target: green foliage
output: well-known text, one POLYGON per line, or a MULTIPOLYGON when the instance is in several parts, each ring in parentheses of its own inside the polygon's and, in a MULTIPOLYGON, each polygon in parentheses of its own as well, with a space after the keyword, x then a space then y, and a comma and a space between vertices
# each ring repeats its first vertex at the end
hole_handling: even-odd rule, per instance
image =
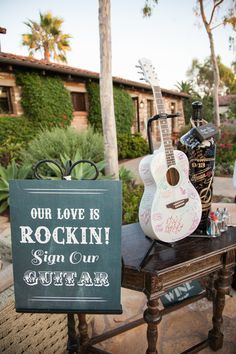
POLYGON ((93 126, 95 130, 101 133, 102 133, 102 123, 101 112, 100 97, 99 86, 96 82, 92 82, 88 84, 87 83, 87 87, 89 106, 89 112, 88 119, 89 123, 93 126))
POLYGON ((119 88, 114 87, 113 91, 114 93, 114 103, 115 115, 116 121, 117 133, 130 133, 134 117, 134 108, 131 96, 124 90, 119 88))
MULTIPOLYGON (((130 95, 124 90, 119 88, 114 87, 113 91, 114 99, 114 106, 116 123, 117 133, 129 133, 131 129, 132 124, 134 117, 134 109, 132 99, 130 95)), ((102 132, 102 121, 100 101, 99 84, 92 82, 87 85, 88 96, 89 102, 89 114, 88 119, 90 123, 95 129, 97 131, 102 132)))
POLYGON ((94 132, 92 128, 90 128, 85 131, 77 132, 74 128, 70 127, 65 129, 56 127, 49 131, 45 130, 38 134, 36 138, 31 141, 27 150, 23 154, 23 161, 29 161, 30 163, 34 163, 40 160, 47 159, 59 160, 63 164, 61 160, 61 156, 64 155, 69 159, 75 162, 77 153, 79 153, 82 159, 87 159, 98 162, 104 159, 103 148, 103 139, 101 134, 94 132))
MULTIPOLYGON (((37 174, 43 179, 49 179, 58 180, 62 179, 62 176, 67 176, 67 170, 66 172, 68 161, 71 159, 65 154, 60 154, 60 159, 61 163, 59 163, 60 169, 54 164, 50 162, 46 163, 48 167, 47 169, 44 164, 40 165, 37 170, 37 174)), ((88 163, 80 163, 73 167, 72 172, 70 178, 73 180, 92 179, 96 176, 96 172, 95 167, 88 163)), ((99 173, 96 179, 101 179, 104 177, 102 173, 105 167, 105 160, 96 163, 96 167, 99 173)), ((74 161, 71 161, 72 165, 76 162, 83 159, 82 158, 79 151, 77 151, 74 156, 74 161)))
POLYGON ((236 126, 224 126, 221 131, 221 136, 217 139, 216 160, 216 175, 228 175, 232 176, 233 174, 235 160, 236 154, 236 126))
POLYGON ((24 165, 20 166, 16 164, 14 160, 6 167, 0 166, 0 214, 4 212, 9 206, 9 180, 18 179, 26 179, 29 174, 31 167, 30 165, 24 165))
POLYGON ((22 34, 22 45, 29 47, 29 55, 31 56, 38 51, 43 51, 44 55, 44 59, 49 61, 52 56, 54 60, 59 61, 66 62, 66 51, 71 50, 69 40, 71 36, 67 34, 63 34, 61 28, 64 21, 60 18, 52 16, 51 12, 47 12, 43 15, 40 11, 40 22, 38 23, 35 21, 30 20, 24 24, 28 27, 30 33, 22 34))
POLYGON ((64 127, 69 126, 73 116, 72 115, 73 109, 70 94, 63 84, 63 81, 59 78, 39 75, 35 73, 29 73, 17 72, 17 84, 22 86, 22 94, 21 103, 26 115, 34 124, 43 126, 44 127, 60 126, 64 127))
POLYGON ((185 99, 183 103, 184 107, 185 124, 188 125, 192 116, 192 103, 196 101, 201 101, 202 103, 202 115, 203 119, 209 122, 212 122, 213 118, 213 101, 212 96, 206 95, 202 98, 198 95, 195 93, 193 93, 190 99, 186 100, 185 99))
POLYGON ((234 120, 236 119, 236 99, 234 99, 231 103, 229 107, 229 113, 228 117, 229 119, 234 120))
MULTIPOLYGON (((193 59, 191 67, 188 71, 187 75, 194 84, 195 90, 199 93, 203 93, 208 95, 212 93, 211 92, 213 85, 213 74, 212 63, 210 58, 206 58, 202 64, 198 59, 193 59)), ((236 80, 235 75, 232 69, 226 66, 221 62, 221 59, 218 55, 217 60, 220 77, 220 87, 226 89, 227 94, 234 93, 236 92, 236 80)))
POLYGON ((129 170, 122 166, 120 169, 119 173, 119 177, 122 181, 122 192, 123 196, 122 203, 122 223, 124 224, 128 224, 136 222, 138 222, 138 214, 139 206, 144 190, 144 189, 143 185, 140 185, 136 184, 133 178, 132 174, 129 170))
POLYGON ((187 94, 192 94, 193 92, 192 82, 190 81, 185 81, 181 80, 183 81, 178 81, 176 85, 175 85, 179 92, 183 92, 187 94))
POLYGON ((158 4, 158 0, 145 0, 144 7, 142 9, 143 17, 151 17, 153 12, 154 7, 158 4))
POLYGON ((135 184, 134 181, 130 181, 132 182, 123 182, 122 186, 123 200, 123 211, 122 216, 123 224, 127 224, 131 223, 138 222, 138 212, 139 206, 143 193, 143 187, 144 186, 135 184))
MULTIPOLYGON (((222 126, 221 132, 216 139, 216 151, 215 174, 217 176, 232 176, 233 172, 236 155, 236 126, 232 125, 222 126)), ((186 125, 181 131, 180 136, 185 134, 192 128, 191 124, 186 125)), ((183 148, 183 146, 180 142, 178 147, 181 151, 183 148)))
POLYGON ((117 135, 118 151, 118 155, 119 159, 134 158, 139 157, 145 155, 149 152, 148 144, 146 140, 138 133, 132 135, 132 134, 125 133, 121 133, 117 135))
POLYGON ((134 177, 131 171, 127 169, 123 166, 121 166, 119 170, 119 179, 123 181, 124 182, 131 182, 134 178, 134 177))
POLYGON ((8 165, 13 158, 17 161, 20 161, 21 150, 26 148, 30 140, 37 134, 38 130, 37 126, 34 126, 32 122, 25 117, 21 116, 22 117, 1 117, 0 120, 0 164, 4 166, 8 165))
POLYGON ((212 96, 207 96, 207 95, 202 98, 203 109, 202 107, 202 113, 203 119, 204 119, 209 122, 212 122, 213 120, 213 100, 212 96))

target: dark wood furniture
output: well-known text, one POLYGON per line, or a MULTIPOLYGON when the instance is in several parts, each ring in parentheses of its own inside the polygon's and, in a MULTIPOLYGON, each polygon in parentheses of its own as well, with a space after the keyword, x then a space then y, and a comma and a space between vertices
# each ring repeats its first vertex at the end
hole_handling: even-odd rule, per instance
POLYGON ((225 296, 229 291, 232 278, 232 271, 235 265, 236 245, 236 228, 230 227, 228 231, 218 238, 212 238, 188 237, 172 246, 159 243, 155 243, 153 248, 142 267, 140 267, 147 251, 150 249, 151 241, 143 233, 138 223, 124 226, 122 227, 122 256, 123 260, 122 279, 122 286, 126 288, 146 293, 147 299, 147 308, 144 313, 143 318, 132 323, 123 326, 94 338, 88 338, 85 316, 79 315, 80 322, 81 336, 80 344, 84 352, 89 352, 94 351, 93 345, 120 333, 146 322, 147 324, 147 354, 157 354, 158 324, 162 320, 162 315, 173 310, 196 300, 206 295, 213 300, 213 328, 209 332, 206 340, 185 351, 184 353, 195 353, 209 345, 215 351, 221 348, 223 344, 223 334, 221 328, 223 319, 222 315, 225 303, 225 296), (175 287, 187 281, 204 278, 207 278, 206 292, 193 298, 185 300, 183 302, 165 310, 160 311, 158 305, 159 298, 171 288, 175 287))

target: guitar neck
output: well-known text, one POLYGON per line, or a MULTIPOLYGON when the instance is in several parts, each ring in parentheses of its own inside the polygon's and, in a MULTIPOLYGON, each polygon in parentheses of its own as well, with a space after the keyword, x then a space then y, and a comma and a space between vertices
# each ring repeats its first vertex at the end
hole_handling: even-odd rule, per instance
POLYGON ((161 140, 164 147, 166 157, 167 165, 169 168, 171 165, 175 165, 174 149, 173 148, 171 137, 167 121, 167 117, 166 117, 164 104, 160 87, 158 86, 154 86, 153 89, 154 98, 156 106, 157 112, 161 115, 163 115, 163 118, 161 117, 160 116, 159 123, 161 134, 161 140))

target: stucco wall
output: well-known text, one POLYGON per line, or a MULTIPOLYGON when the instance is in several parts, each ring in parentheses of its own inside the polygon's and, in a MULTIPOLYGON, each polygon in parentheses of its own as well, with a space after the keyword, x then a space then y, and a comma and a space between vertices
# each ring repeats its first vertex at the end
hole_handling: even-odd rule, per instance
MULTIPOLYGON (((74 111, 73 114, 73 119, 71 125, 72 126, 78 130, 83 130, 87 128, 88 126, 88 112, 80 111, 74 111)), ((64 86, 71 92, 77 92, 86 93, 86 86, 84 83, 72 82, 64 82, 64 86)))

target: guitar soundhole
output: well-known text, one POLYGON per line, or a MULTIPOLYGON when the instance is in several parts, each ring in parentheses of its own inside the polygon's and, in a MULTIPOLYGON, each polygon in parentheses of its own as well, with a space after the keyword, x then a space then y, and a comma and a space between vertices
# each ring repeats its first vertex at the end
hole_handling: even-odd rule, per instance
POLYGON ((177 169, 173 167, 169 168, 166 175, 168 183, 172 186, 174 186, 178 184, 180 176, 179 177, 179 173, 177 169))

